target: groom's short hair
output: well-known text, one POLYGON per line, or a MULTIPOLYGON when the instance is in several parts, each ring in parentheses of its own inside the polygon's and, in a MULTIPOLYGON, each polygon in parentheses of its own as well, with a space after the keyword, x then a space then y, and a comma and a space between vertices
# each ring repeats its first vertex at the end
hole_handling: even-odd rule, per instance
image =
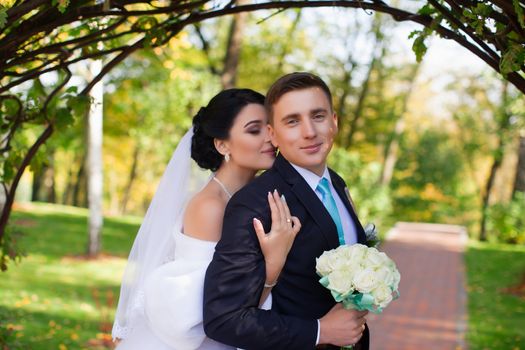
POLYGON ((325 82, 319 77, 311 73, 305 72, 295 72, 283 76, 280 78, 272 85, 267 93, 265 101, 265 106, 268 112, 270 123, 273 123, 273 105, 275 105, 284 94, 296 90, 300 90, 315 87, 319 87, 326 95, 330 104, 330 108, 333 108, 332 101, 332 96, 329 88, 325 82))

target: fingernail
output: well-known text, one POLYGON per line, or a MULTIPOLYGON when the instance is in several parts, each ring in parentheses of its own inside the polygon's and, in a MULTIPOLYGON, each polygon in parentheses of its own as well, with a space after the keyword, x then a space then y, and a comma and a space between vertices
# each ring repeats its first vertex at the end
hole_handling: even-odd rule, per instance
POLYGON ((281 195, 281 200, 284 202, 286 202, 286 199, 284 195, 285 194, 281 195))

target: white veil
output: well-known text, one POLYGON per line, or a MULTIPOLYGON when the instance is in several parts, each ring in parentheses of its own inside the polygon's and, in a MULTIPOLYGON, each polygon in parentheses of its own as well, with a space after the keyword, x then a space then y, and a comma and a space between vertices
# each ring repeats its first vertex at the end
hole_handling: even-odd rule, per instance
POLYGON ((145 281, 155 268, 173 259, 175 244, 173 233, 182 228, 183 213, 187 203, 191 197, 203 187, 210 177, 210 172, 202 170, 191 160, 191 148, 193 132, 192 127, 180 141, 170 160, 134 241, 123 276, 119 300, 112 332, 113 339, 118 338, 123 339, 127 337, 140 317, 144 317, 143 287, 145 281))

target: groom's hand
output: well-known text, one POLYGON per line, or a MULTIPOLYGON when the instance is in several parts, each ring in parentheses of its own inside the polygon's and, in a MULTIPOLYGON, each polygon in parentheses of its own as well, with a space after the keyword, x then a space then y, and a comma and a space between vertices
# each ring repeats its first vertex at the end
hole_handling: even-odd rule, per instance
POLYGON ((362 336, 365 326, 366 321, 365 317, 368 313, 368 311, 359 311, 351 309, 345 309, 339 302, 325 315, 320 320, 320 331, 319 344, 330 344, 340 346, 344 346, 356 344, 362 336))

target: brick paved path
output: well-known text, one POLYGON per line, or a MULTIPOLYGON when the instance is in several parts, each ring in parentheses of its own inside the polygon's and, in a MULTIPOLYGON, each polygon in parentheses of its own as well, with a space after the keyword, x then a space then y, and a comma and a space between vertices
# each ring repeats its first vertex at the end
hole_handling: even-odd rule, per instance
POLYGON ((380 249, 386 252, 396 263, 401 274, 400 292, 401 297, 393 302, 379 315, 368 314, 368 323, 371 330, 371 350, 426 350, 465 349, 464 336, 466 321, 466 300, 464 288, 464 276, 463 251, 466 240, 466 234, 463 227, 448 225, 405 223, 397 223, 380 249))

